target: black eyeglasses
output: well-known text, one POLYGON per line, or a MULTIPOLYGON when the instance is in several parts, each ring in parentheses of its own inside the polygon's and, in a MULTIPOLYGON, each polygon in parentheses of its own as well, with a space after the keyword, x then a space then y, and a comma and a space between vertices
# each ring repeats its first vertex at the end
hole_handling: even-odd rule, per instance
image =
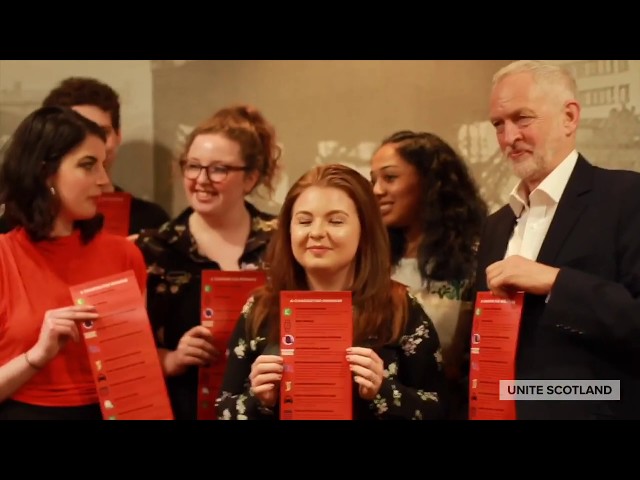
POLYGON ((179 163, 184 177, 191 180, 195 180, 199 177, 202 170, 206 172, 208 179, 212 182, 216 183, 224 181, 227 177, 230 171, 247 171, 250 169, 246 166, 232 166, 216 164, 207 166, 203 166, 195 162, 190 162, 182 159, 179 163))

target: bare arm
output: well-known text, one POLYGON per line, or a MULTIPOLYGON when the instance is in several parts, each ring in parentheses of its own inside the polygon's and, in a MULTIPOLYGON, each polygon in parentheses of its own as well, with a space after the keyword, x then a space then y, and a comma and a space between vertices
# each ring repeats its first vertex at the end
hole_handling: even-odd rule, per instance
POLYGON ((0 367, 0 402, 9 398, 35 375, 41 367, 33 363, 33 356, 29 351, 14 358, 10 361, 0 367), (32 365, 27 362, 27 355, 29 359, 32 365))

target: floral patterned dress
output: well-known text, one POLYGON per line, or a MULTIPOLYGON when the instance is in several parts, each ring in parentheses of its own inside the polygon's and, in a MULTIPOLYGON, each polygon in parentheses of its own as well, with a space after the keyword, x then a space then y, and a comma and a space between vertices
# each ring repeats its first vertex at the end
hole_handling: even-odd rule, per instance
POLYGON ((457 281, 435 281, 423 282, 416 258, 404 258, 395 266, 392 278, 406 285, 421 305, 427 314, 433 321, 441 343, 445 375, 448 380, 448 394, 450 410, 448 417, 454 419, 463 419, 467 417, 469 356, 469 346, 473 316, 473 293, 474 278, 457 281))
MULTIPOLYGON (((220 270, 220 266, 215 262, 199 254, 197 246, 188 226, 188 220, 193 210, 189 207, 175 219, 165 224, 157 231, 147 231, 142 233, 136 243, 142 251, 148 268, 147 297, 147 308, 158 347, 175 350, 181 337, 193 327, 200 324, 200 311, 201 271, 208 269, 220 270)), ((263 260, 271 235, 275 230, 277 221, 274 216, 259 211, 249 203, 245 204, 252 218, 251 231, 240 259, 240 270, 252 270, 263 268, 263 260)), ((181 376, 167 378, 167 387, 176 419, 197 419, 197 393, 198 371, 197 367, 191 367, 181 376)))
MULTIPOLYGON (((444 390, 444 378, 439 340, 433 324, 415 298, 408 294, 408 315, 405 332, 398 344, 384 346, 375 350, 384 363, 384 378, 378 395, 370 402, 359 397, 357 384, 353 381, 353 419, 411 419, 416 420, 439 419, 443 414, 441 394, 444 390)), ((279 419, 278 405, 272 409, 263 407, 251 391, 249 377, 251 366, 267 345, 266 334, 259 335, 254 338, 246 338, 246 321, 252 314, 253 297, 245 306, 231 339, 227 353, 228 361, 220 395, 216 402, 218 419, 279 419)))

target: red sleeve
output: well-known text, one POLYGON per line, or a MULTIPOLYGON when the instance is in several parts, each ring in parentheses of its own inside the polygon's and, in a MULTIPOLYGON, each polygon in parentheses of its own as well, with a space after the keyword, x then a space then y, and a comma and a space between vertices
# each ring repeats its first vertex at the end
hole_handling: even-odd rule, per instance
POLYGON ((4 278, 6 274, 6 266, 8 265, 6 248, 5 245, 5 235, 1 233, 0 238, 0 332, 2 332, 3 326, 6 319, 6 298, 8 294, 5 288, 4 283, 4 278))
POLYGON ((147 271, 145 262, 142 253, 135 243, 127 240, 127 257, 128 267, 134 271, 141 292, 146 296, 147 280, 147 271))

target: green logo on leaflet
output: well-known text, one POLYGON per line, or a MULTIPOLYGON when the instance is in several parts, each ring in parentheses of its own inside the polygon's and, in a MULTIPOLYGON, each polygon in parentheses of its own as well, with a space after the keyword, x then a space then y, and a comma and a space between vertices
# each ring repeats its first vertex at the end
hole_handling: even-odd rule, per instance
POLYGON ((205 292, 209 293, 213 290, 212 289, 211 285, 205 285, 206 286, 204 288, 205 292))
POLYGON ((284 311, 284 315, 286 316, 290 316, 292 313, 292 309, 288 308, 285 308, 284 311))

